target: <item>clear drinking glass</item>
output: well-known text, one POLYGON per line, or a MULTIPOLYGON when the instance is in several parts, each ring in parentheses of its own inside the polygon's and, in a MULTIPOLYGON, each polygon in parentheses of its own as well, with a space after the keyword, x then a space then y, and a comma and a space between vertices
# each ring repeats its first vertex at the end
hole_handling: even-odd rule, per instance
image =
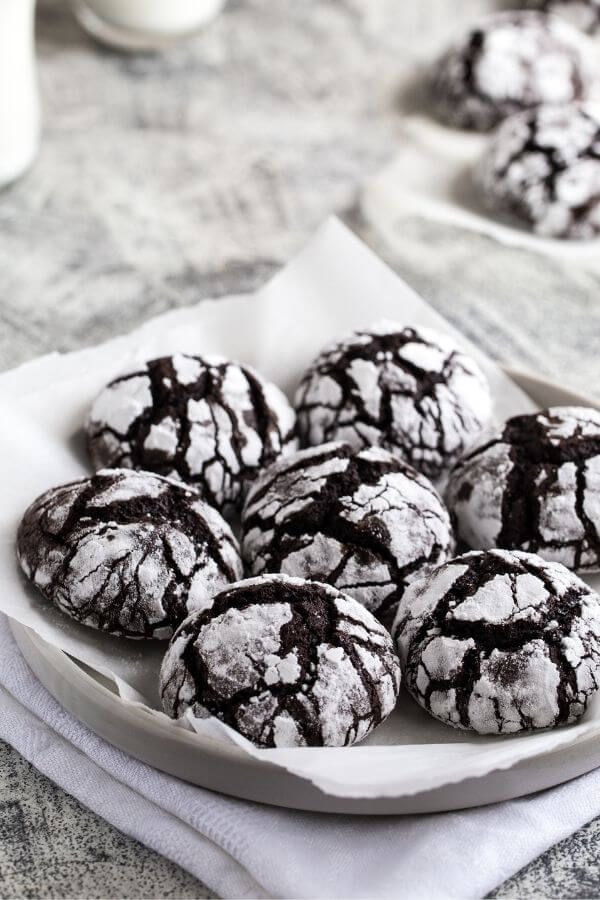
POLYGON ((6 185, 20 176, 32 163, 38 151, 40 130, 40 111, 34 47, 34 24, 35 0, 0 0, 0 186, 6 185))
POLYGON ((199 30, 220 13, 227 0, 72 0, 75 15, 82 26, 97 40, 123 50, 143 50, 158 49, 199 30))

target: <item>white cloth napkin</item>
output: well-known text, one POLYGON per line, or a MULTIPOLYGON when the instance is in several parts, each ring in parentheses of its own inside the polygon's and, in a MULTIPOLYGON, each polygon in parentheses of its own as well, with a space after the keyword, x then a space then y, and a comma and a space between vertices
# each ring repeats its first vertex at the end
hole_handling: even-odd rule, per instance
POLYGON ((19 652, 5 616, 0 616, 0 736, 50 779, 110 823, 193 873, 221 896, 238 898, 295 897, 482 897, 540 853, 600 814, 600 770, 539 795, 475 810, 426 816, 372 818, 331 816, 287 811, 230 799, 190 785, 159 772, 115 749, 68 714, 38 682, 19 652))

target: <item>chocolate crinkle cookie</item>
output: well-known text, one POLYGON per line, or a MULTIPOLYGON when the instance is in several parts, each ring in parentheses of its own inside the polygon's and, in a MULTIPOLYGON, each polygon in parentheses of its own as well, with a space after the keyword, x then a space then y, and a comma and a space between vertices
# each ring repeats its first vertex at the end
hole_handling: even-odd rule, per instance
POLYGON ((300 439, 306 447, 332 441, 344 441, 357 450, 372 446, 381 446, 404 460, 429 477, 436 478, 452 465, 479 437, 491 414, 491 403, 488 385, 478 365, 447 336, 428 329, 402 326, 393 322, 382 322, 325 348, 306 373, 298 389, 295 399, 300 439))
POLYGON ((500 433, 460 461, 452 472, 447 486, 446 499, 455 517, 459 536, 470 548, 481 549, 496 547, 534 552, 549 560, 559 562, 572 569, 584 572, 600 571, 600 413, 593 408, 551 408, 536 414, 517 416, 507 421, 500 433))
POLYGON ((455 127, 487 131, 511 114, 543 104, 562 104, 585 99, 589 94, 593 71, 584 36, 563 21, 537 12, 511 12, 491 16, 472 29, 443 55, 435 67, 431 81, 431 97, 437 114, 445 122, 455 127))
POLYGON ((242 547, 243 556, 252 573, 278 572, 329 583, 353 597, 378 616, 386 619, 397 604, 407 584, 420 573, 448 559, 454 551, 454 540, 449 515, 433 485, 422 475, 381 448, 353 451, 349 445, 337 442, 301 451, 274 464, 254 482, 242 513, 243 538, 242 547))
POLYGON ((579 29, 593 35, 600 30, 600 0, 527 0, 523 6, 557 15, 579 29))
POLYGON ((564 725, 579 720, 600 684, 600 598, 587 585, 560 564, 546 562, 534 554, 496 550, 484 552, 472 552, 452 560, 408 588, 401 603, 394 628, 404 668, 405 683, 412 696, 425 710, 445 724, 486 734, 505 734, 564 725))
POLYGON ((206 504, 195 490, 150 473, 116 469, 99 471, 96 475, 51 489, 39 497, 26 511, 17 533, 17 557, 26 576, 55 606, 81 624, 127 638, 169 638, 180 623, 193 611, 206 607, 216 593, 243 575, 238 545, 230 529, 219 513, 206 504))
POLYGON ((161 692, 164 712, 177 719, 188 711, 197 718, 215 716, 260 747, 347 746, 363 739, 393 711, 399 690, 400 666, 390 635, 362 605, 330 586, 275 574, 237 583, 216 597, 211 608, 186 620, 173 637, 161 669, 161 692))
POLYGON ((509 214, 529 226, 541 237, 584 240, 596 237, 600 229, 600 108, 585 104, 562 107, 544 107, 514 116, 503 123, 491 140, 490 144, 477 168, 476 180, 483 202, 492 212, 509 214))
POLYGON ((149 361, 135 371, 114 380, 100 393, 92 407, 86 427, 89 452, 94 468, 124 466, 152 471, 192 483, 199 489, 208 502, 229 514, 239 507, 248 484, 257 472, 280 454, 296 448, 294 434, 295 416, 283 393, 248 367, 214 356, 201 357, 179 354, 149 361))

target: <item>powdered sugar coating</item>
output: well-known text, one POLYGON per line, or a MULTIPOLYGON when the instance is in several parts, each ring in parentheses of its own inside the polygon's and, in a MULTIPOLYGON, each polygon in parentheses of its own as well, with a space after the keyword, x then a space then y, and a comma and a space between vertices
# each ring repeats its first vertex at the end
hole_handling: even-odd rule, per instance
POLYGON ((17 535, 17 554, 23 571, 42 594, 62 611, 84 625, 129 638, 169 638, 182 620, 195 610, 201 610, 210 604, 214 595, 243 574, 238 545, 227 523, 192 489, 148 472, 115 469, 99 471, 96 475, 46 491, 26 510, 17 535))
POLYGON ((600 28, 600 0, 525 0, 523 6, 559 16, 573 26, 590 34, 596 33, 600 28))
POLYGON ((332 584, 360 602, 376 615, 386 617, 398 602, 406 586, 421 573, 448 559, 454 551, 454 540, 449 515, 433 485, 422 475, 381 448, 371 448, 357 452, 339 441, 306 450, 275 462, 253 484, 242 512, 242 553, 249 570, 256 575, 268 572, 279 572, 332 584))
POLYGON ((543 104, 563 104, 586 99, 589 93, 592 76, 589 51, 577 30, 558 19, 534 12, 510 12, 492 16, 482 21, 446 52, 437 64, 432 77, 431 94, 440 118, 456 127, 487 131, 511 114, 543 104))
POLYGON ((600 230, 600 109, 589 104, 533 110, 513 117, 503 123, 493 138, 477 169, 476 179, 484 201, 493 211, 509 213, 531 226, 542 237, 569 239, 592 239, 600 230))
POLYGON ((497 550, 469 553, 447 563, 408 588, 400 604, 394 628, 408 690, 422 707, 445 724, 486 734, 507 734, 568 724, 580 718, 600 684, 600 599, 587 585, 560 564, 546 562, 534 554, 497 550))
POLYGON ((470 548, 479 549, 498 547, 535 552, 547 560, 559 562, 571 569, 582 572, 600 572, 600 412, 591 408, 557 407, 535 414, 510 418, 499 434, 459 462, 451 474, 445 497, 456 519, 458 535, 470 548))
POLYGON ((363 606, 330 586, 274 574, 243 581, 220 593, 210 609, 189 618, 173 637, 161 669, 161 693, 164 711, 173 718, 179 718, 189 709, 195 717, 217 716, 257 745, 265 747, 322 746, 346 746, 363 739, 394 710, 400 683, 400 667, 390 635, 363 606))
POLYGON ((146 362, 139 370, 116 379, 103 390, 93 404, 86 427, 90 457, 95 468, 121 466, 144 469, 193 483, 211 504, 229 513, 241 504, 247 486, 257 472, 280 454, 296 449, 294 434, 295 416, 284 395, 275 385, 267 382, 252 369, 216 356, 205 357, 178 354, 146 362))
POLYGON ((298 389, 295 400, 300 438, 305 446, 314 446, 331 441, 344 441, 357 450, 372 446, 381 446, 398 456, 429 477, 436 478, 475 442, 491 416, 491 402, 487 382, 478 365, 457 347, 452 339, 430 329, 405 327, 393 322, 380 322, 324 349, 305 375, 298 389))

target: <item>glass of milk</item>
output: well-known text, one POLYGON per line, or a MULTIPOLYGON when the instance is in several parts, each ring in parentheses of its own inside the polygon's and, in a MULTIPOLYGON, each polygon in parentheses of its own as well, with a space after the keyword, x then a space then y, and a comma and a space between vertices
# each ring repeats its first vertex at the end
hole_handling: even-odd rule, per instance
POLYGON ((135 50, 158 49, 180 38, 194 33, 215 17, 225 6, 226 0, 72 0, 74 11, 81 25, 94 37, 102 42, 124 50, 135 50))
POLYGON ((4 186, 19 177, 32 163, 38 151, 40 130, 40 112, 35 60, 34 37, 34 22, 35 0, 0 0, 0 186, 4 186))

